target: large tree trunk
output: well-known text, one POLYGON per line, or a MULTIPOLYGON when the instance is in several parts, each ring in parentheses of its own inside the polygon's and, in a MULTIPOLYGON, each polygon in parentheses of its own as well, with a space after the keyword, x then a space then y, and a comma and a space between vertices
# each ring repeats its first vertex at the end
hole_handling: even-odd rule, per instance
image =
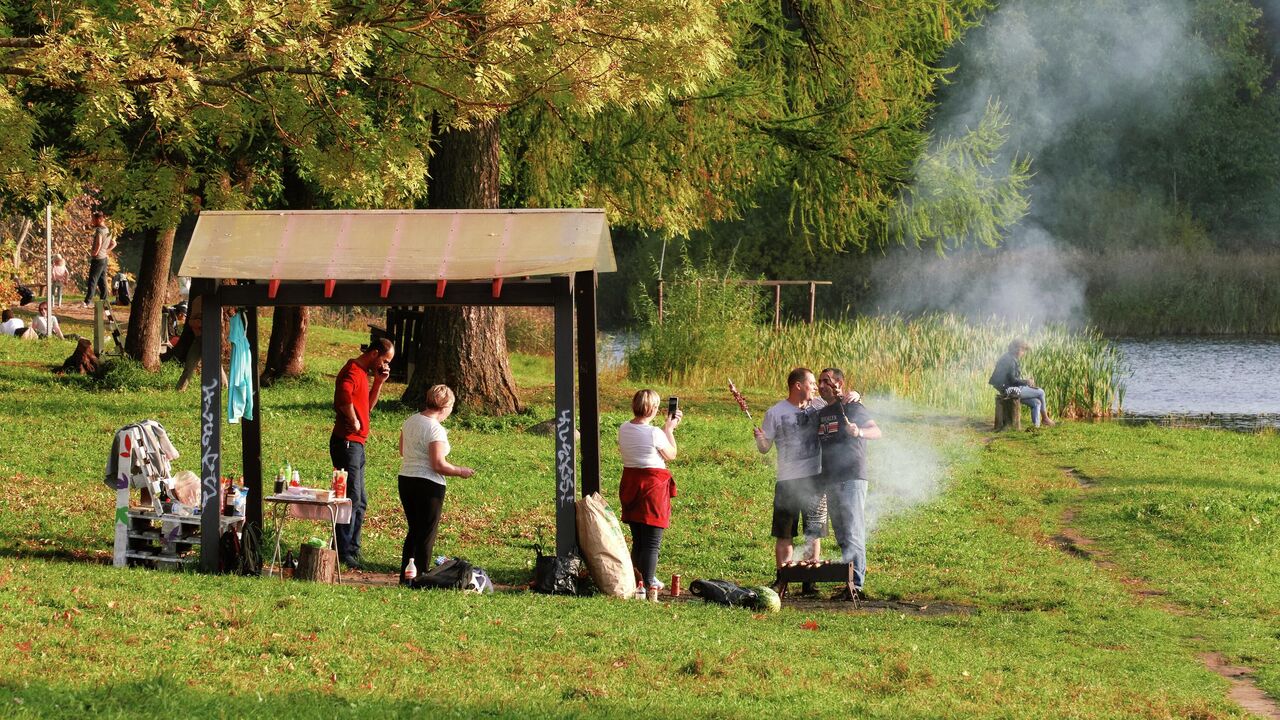
POLYGON ((147 231, 144 242, 141 264, 137 277, 136 290, 130 314, 125 350, 129 357, 140 361, 147 370, 158 370, 160 365, 159 354, 162 338, 161 321, 172 256, 176 227, 147 231))
MULTIPOLYGON (((268 385, 283 377, 296 377, 301 375, 305 369, 304 355, 309 323, 309 312, 306 306, 279 306, 274 310, 272 327, 263 372, 260 379, 262 385, 268 385)), ((296 164, 291 157, 286 157, 282 179, 284 200, 288 209, 295 210, 312 209, 316 207, 316 198, 311 189, 297 172, 296 164)))
MULTIPOLYGON (((439 382, 449 385, 457 395, 457 404, 474 412, 499 415, 522 411, 508 361, 503 313, 496 307, 450 307, 430 310, 427 314, 420 347, 415 359, 416 368, 401 399, 407 404, 420 407, 428 387, 439 382)), ((438 132, 430 167, 431 177, 428 200, 432 209, 483 209, 499 207, 499 123, 497 119, 462 130, 443 130, 438 132)))
POLYGON ((301 375, 305 368, 304 357, 309 316, 308 306, 279 306, 274 309, 272 328, 263 372, 261 378, 261 384, 266 386, 283 377, 296 377, 301 375))

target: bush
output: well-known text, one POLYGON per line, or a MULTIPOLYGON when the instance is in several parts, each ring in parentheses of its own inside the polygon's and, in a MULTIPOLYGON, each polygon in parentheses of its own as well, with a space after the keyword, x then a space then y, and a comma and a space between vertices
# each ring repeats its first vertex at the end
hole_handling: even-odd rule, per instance
POLYGON ((663 311, 660 318, 656 301, 640 285, 634 301, 642 324, 639 341, 626 355, 630 377, 639 380, 683 377, 696 368, 722 366, 725 358, 745 357, 749 352, 757 334, 756 325, 762 318, 763 301, 758 288, 736 283, 731 262, 721 274, 716 272, 709 257, 704 267, 699 267, 688 257, 687 250, 682 252, 680 264, 664 286, 663 311))

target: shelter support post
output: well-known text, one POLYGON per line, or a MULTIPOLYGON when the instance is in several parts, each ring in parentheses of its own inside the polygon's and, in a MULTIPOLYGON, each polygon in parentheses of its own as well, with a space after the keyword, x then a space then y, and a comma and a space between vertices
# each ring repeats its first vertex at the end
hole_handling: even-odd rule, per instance
POLYGON ((577 546, 575 510, 576 482, 574 402, 573 321, 574 299, 570 277, 554 277, 552 281, 554 293, 554 327, 555 430, 556 516, 556 553, 563 556, 572 553, 577 546))
POLYGON ((578 271, 574 279, 574 293, 577 325, 578 397, 579 420, 581 431, 581 494, 585 496, 600 490, 600 428, 598 384, 597 322, 596 301, 597 275, 596 271, 578 271))
POLYGON ((263 468, 261 458, 261 420, 262 412, 259 389, 259 336, 257 307, 250 306, 242 309, 245 314, 247 336, 249 343, 251 363, 251 374, 252 418, 241 418, 242 446, 242 463, 245 484, 248 490, 248 500, 246 511, 245 530, 256 529, 258 538, 265 537, 263 522, 263 468))
POLYGON ((219 495, 221 472, 221 437, 220 433, 221 411, 221 385, 220 380, 222 324, 222 307, 214 280, 200 279, 193 282, 192 295, 203 296, 203 319, 200 393, 201 397, 201 541, 200 564, 203 573, 216 573, 219 568, 219 544, 220 518, 219 495))

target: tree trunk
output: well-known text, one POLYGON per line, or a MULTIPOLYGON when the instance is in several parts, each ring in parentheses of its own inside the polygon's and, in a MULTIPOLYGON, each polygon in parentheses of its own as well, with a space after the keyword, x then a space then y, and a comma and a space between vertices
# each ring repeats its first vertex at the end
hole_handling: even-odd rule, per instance
MULTIPOLYGON (((274 311, 272 327, 263 372, 260 379, 262 385, 268 385, 283 377, 296 377, 301 375, 305 368, 304 354, 309 323, 309 312, 306 306, 277 306, 274 311)), ((312 209, 316 207, 316 195, 298 173, 295 162, 290 157, 286 157, 282 179, 284 200, 290 210, 312 209)))
POLYGON ((136 290, 131 309, 125 347, 126 355, 141 362, 145 369, 154 371, 160 368, 159 354, 162 341, 162 312, 166 297, 176 227, 147 231, 144 243, 141 264, 137 277, 136 290))
MULTIPOLYGON (((503 312, 497 307, 447 307, 429 309, 425 320, 421 343, 415 358, 415 370, 402 397, 402 402, 420 408, 427 389, 433 384, 445 383, 455 391, 458 406, 479 413, 502 415, 523 410, 509 366, 503 312)), ((465 130, 438 130, 430 166, 431 176, 428 199, 432 209, 485 209, 499 207, 499 123, 496 119, 465 130)))
POLYGON ((283 377, 296 377, 301 375, 305 367, 304 356, 309 318, 309 311, 307 306, 279 306, 274 309, 272 328, 263 372, 261 378, 261 384, 265 386, 283 377))

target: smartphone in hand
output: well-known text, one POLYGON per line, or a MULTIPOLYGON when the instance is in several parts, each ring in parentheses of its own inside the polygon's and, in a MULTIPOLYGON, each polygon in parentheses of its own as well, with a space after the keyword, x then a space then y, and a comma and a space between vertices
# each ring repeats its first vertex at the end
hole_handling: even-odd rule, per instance
POLYGON ((668 403, 668 417, 674 417, 678 409, 678 396, 670 396, 668 403))

